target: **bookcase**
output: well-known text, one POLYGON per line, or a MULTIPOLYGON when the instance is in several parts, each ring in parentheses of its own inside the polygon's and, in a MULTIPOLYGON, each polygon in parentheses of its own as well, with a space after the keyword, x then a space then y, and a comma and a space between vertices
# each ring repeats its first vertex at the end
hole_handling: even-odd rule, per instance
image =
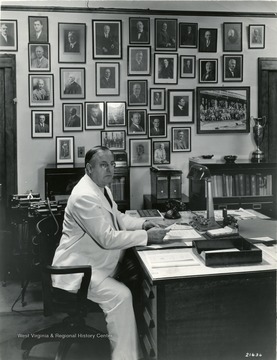
MULTIPOLYGON (((199 163, 208 167, 211 173, 212 179, 212 186, 215 209, 221 209, 225 208, 233 209, 241 207, 247 209, 253 209, 276 219, 277 215, 277 163, 255 163, 245 160, 238 160, 234 163, 227 163, 223 160, 217 160, 213 161, 200 158, 191 158, 189 162, 189 166, 195 163, 199 163)), ((189 185, 189 203, 191 210, 203 210, 206 206, 206 196, 205 181, 200 181, 190 180, 189 185)))

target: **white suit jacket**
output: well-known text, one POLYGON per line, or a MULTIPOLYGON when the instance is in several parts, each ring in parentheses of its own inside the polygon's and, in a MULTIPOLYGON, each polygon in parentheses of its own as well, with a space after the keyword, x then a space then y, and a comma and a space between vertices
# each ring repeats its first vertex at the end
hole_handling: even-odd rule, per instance
MULTIPOLYGON (((98 186, 92 181, 88 175, 85 175, 74 188, 69 198, 65 212, 63 226, 63 233, 58 247, 53 260, 53 265, 62 266, 91 265, 92 269, 91 287, 96 286, 109 276, 112 276, 120 258, 121 250, 135 246, 147 244, 147 232, 141 228, 144 220, 126 215, 118 211, 117 206, 113 199, 110 189, 106 187, 108 194, 112 201, 112 208, 104 195, 98 186)), ((72 274, 70 275, 52 275, 53 286, 67 290, 79 290, 82 274, 72 274)))

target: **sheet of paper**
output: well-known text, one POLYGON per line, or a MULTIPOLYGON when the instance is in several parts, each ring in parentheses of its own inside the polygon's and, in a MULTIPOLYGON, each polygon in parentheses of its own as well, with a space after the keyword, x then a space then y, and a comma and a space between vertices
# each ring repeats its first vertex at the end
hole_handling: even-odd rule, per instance
POLYGON ((176 267, 185 266, 198 265, 198 263, 194 257, 189 253, 176 253, 168 252, 164 251, 166 252, 160 253, 150 252, 150 253, 146 255, 147 260, 152 268, 157 268, 176 267))
POLYGON ((277 244, 275 244, 271 246, 267 246, 263 244, 254 244, 259 248, 265 253, 272 257, 276 262, 277 260, 277 244))
POLYGON ((266 241, 264 242, 275 240, 273 238, 265 236, 261 236, 259 237, 251 237, 252 240, 257 240, 266 241))

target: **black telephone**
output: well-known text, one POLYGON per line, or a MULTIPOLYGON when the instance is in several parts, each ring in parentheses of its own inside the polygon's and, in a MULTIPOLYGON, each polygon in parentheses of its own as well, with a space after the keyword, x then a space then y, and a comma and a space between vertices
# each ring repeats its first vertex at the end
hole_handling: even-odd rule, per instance
POLYGON ((182 201, 176 200, 172 200, 172 199, 166 202, 166 212, 164 216, 165 218, 170 219, 179 219, 181 216, 179 212, 180 211, 185 211, 186 209, 186 205, 182 201))

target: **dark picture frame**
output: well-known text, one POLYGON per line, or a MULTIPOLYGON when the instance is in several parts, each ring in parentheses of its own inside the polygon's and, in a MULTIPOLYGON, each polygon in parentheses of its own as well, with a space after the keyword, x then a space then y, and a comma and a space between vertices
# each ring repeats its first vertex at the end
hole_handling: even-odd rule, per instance
POLYGON ((29 74, 29 106, 32 107, 36 106, 37 107, 42 107, 54 106, 54 78, 53 74, 29 74))
POLYGON ((150 42, 150 18, 140 17, 130 17, 129 20, 129 43, 132 44, 149 44, 150 42))
POLYGON ((197 48, 198 34, 198 23, 192 23, 180 22, 179 25, 179 47, 182 48, 197 48))
POLYGON ((53 138, 53 111, 51 110, 32 110, 31 113, 31 137, 34 138, 53 138), (40 125, 40 120, 41 116, 45 116, 44 117, 42 121, 43 125, 44 126, 40 125))
POLYGON ((74 136, 56 136, 56 163, 59 164, 74 164, 75 153, 73 152, 75 151, 74 146, 74 136))
POLYGON ((81 103, 63 103, 62 106, 63 131, 64 132, 78 132, 83 131, 83 104, 81 103))
POLYGON ((118 62, 112 63, 114 62, 95 62, 95 74, 96 84, 95 82, 96 90, 96 96, 115 96, 120 95, 120 65, 118 62))
POLYGON ((120 101, 116 101, 112 102, 106 102, 106 123, 107 127, 117 127, 126 126, 126 102, 120 101))
POLYGON ((135 167, 140 167, 151 166, 151 158, 152 160, 151 151, 151 139, 145 139, 139 138, 141 139, 129 139, 130 164, 130 166, 135 167))
POLYGON ((222 71, 223 77, 223 82, 242 82, 243 80, 243 55, 233 55, 225 54, 227 55, 223 55, 223 73, 222 71))
POLYGON ((152 144, 153 147, 152 152, 152 164, 155 165, 166 164, 170 164, 171 159, 170 158, 170 141, 153 141, 152 144))
POLYGON ((126 148, 126 131, 124 130, 103 130, 105 131, 101 131, 101 145, 107 147, 111 150, 125 150, 126 148))
POLYGON ((158 138, 167 137, 167 114, 164 114, 157 113, 153 114, 148 114, 148 134, 149 138, 158 138))
POLYGON ((194 89, 185 89, 183 90, 179 89, 177 90, 168 90, 168 105, 169 123, 194 123, 194 89))
POLYGON ((155 53, 154 56, 154 84, 177 84, 178 80, 178 54, 168 53, 155 53))
POLYGON ((180 58, 180 78, 195 78, 196 76, 196 56, 192 55, 181 55, 180 58))
POLYGON ((28 20, 29 38, 29 43, 48 43, 49 41, 48 17, 44 16, 28 16, 28 20))
POLYGON ((85 129, 88 130, 95 130, 104 129, 105 111, 105 106, 104 102, 99 101, 101 102, 85 102, 85 129))
POLYGON ((51 61, 50 44, 44 43, 40 44, 36 43, 37 44, 29 43, 28 46, 29 71, 30 72, 47 72, 51 71, 51 61))
POLYGON ((191 152, 191 127, 172 127, 171 129, 172 135, 171 133, 172 152, 191 152))
POLYGON ((146 80, 128 80, 128 106, 147 106, 148 104, 148 81, 146 80))
POLYGON ((202 58, 200 59, 199 60, 199 83, 217 83, 218 81, 218 59, 212 58, 202 58))
POLYGON ((146 135, 147 133, 147 113, 146 109, 128 109, 127 112, 127 134, 131 136, 146 135))
POLYGON ((155 50, 158 51, 177 51, 177 45, 178 41, 177 36, 177 19, 171 19, 165 18, 157 19, 156 17, 155 22, 155 50))
POLYGON ((205 87, 197 87, 197 134, 220 133, 250 133, 250 87, 227 87, 215 87, 211 88, 205 87))
POLYGON ((150 88, 150 110, 158 111, 163 110, 165 110, 166 106, 166 89, 164 88, 150 88))
POLYGON ((128 75, 139 76, 147 76, 151 74, 151 47, 149 46, 128 46, 127 55, 128 53, 128 66, 127 64, 128 71, 128 75))
POLYGON ((93 41, 92 45, 93 51, 93 59, 122 59, 122 20, 116 20, 113 21, 109 20, 92 20, 92 37, 93 41), (107 38, 103 35, 107 28, 108 37, 107 38))
POLYGON ((1 28, 0 37, 0 51, 17 51, 18 49, 18 33, 17 20, 10 20, 0 19, 0 30, 1 28), (3 30, 6 36, 2 36, 3 30))
POLYGON ((265 47, 265 25, 263 24, 250 24, 248 30, 248 45, 249 49, 264 49, 265 47))
POLYGON ((214 28, 200 28, 199 31, 199 52, 209 52, 209 53, 213 52, 217 52, 217 38, 218 30, 214 28))
POLYGON ((242 50, 242 35, 243 37, 242 23, 240 22, 227 22, 223 23, 223 51, 234 52, 241 52, 242 50))
POLYGON ((63 99, 85 99, 85 94, 86 90, 85 85, 85 68, 60 68, 60 98, 63 99))
POLYGON ((86 23, 58 23, 58 63, 86 63, 86 23))

